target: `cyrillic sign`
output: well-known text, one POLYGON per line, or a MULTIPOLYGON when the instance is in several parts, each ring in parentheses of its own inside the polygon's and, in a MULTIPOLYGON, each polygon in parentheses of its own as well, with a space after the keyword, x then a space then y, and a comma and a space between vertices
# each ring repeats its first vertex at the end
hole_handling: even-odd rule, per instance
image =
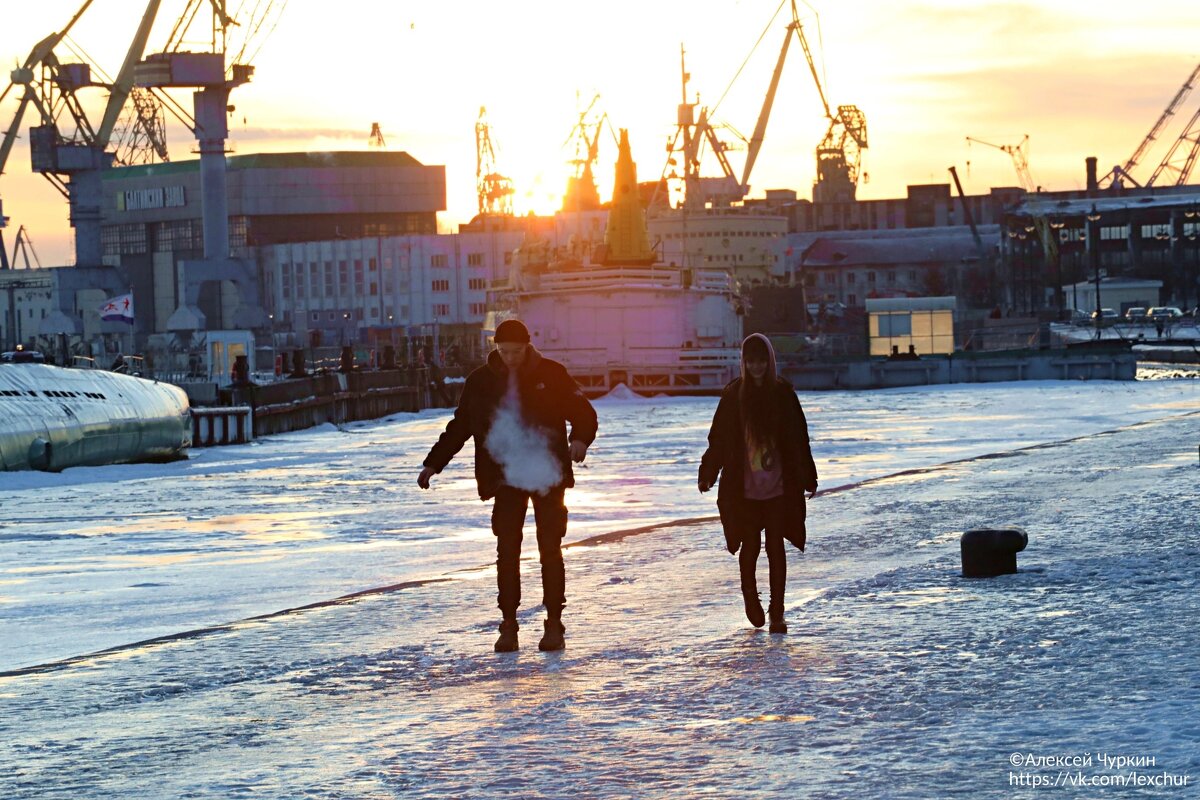
POLYGON ((135 211, 175 207, 184 207, 186 203, 185 187, 181 185, 158 187, 117 192, 117 211, 135 211))

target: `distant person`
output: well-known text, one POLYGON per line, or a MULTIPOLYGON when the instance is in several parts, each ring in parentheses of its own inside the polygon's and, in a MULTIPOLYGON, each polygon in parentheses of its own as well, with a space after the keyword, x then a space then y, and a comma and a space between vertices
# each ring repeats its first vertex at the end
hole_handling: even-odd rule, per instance
POLYGON ((720 479, 717 503, 729 553, 739 552, 740 581, 747 618, 757 628, 766 623, 756 581, 756 568, 764 529, 770 576, 769 632, 785 634, 784 599, 786 580, 785 538, 803 552, 806 542, 806 491, 811 499, 819 483, 810 447, 806 418, 793 386, 777 374, 775 354, 767 337, 754 333, 742 342, 741 376, 726 386, 716 410, 699 470, 698 489, 705 493, 720 479))
POLYGON ((497 539, 498 604, 502 615, 495 652, 510 652, 519 648, 517 610, 521 600, 519 564, 523 527, 530 499, 533 505, 542 572, 543 600, 547 617, 539 648, 545 652, 563 649, 565 629, 561 619, 565 598, 565 577, 561 543, 566 531, 568 512, 564 504, 565 489, 574 486, 571 462, 582 463, 597 432, 597 418, 594 409, 562 365, 544 357, 531 345, 528 329, 519 320, 506 320, 497 327, 494 339, 496 347, 484 364, 467 377, 457 410, 425 460, 417 485, 428 490, 432 476, 440 473, 471 436, 475 439, 475 475, 481 500, 493 499, 492 530, 497 539), (569 438, 565 423, 571 423, 569 438))

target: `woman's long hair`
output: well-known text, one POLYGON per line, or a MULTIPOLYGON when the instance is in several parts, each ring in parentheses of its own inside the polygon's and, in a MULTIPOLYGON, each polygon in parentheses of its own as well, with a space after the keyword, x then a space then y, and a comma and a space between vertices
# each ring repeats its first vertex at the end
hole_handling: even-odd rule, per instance
POLYGON ((775 355, 769 340, 761 334, 749 335, 742 343, 741 384, 739 390, 741 420, 747 442, 755 449, 764 448, 773 449, 778 442, 778 406, 775 389, 777 374, 775 355), (767 369, 760 387, 746 369, 747 358, 754 360, 767 360, 767 369))

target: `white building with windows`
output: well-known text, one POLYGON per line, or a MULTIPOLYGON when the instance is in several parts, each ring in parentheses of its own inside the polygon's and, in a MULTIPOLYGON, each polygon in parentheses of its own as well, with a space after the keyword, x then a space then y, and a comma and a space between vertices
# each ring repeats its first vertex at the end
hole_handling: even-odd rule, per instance
POLYGON ((412 235, 282 244, 259 249, 265 302, 272 319, 278 347, 358 345, 405 336, 429 334, 434 326, 443 337, 477 334, 485 318, 488 289, 492 282, 507 280, 513 252, 525 237, 522 231, 489 231, 441 235, 412 235))

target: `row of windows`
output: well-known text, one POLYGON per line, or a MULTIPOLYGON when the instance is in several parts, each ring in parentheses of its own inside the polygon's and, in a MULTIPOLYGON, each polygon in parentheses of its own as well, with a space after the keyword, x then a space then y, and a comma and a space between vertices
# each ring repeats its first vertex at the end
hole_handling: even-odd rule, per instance
MULTIPOLYGON (((838 281, 838 273, 834 272, 825 272, 825 283, 828 285, 836 285, 838 281)), ((869 271, 865 273, 865 281, 872 284, 877 282, 877 273, 873 271, 869 271)), ((856 284, 858 275, 854 272, 846 272, 846 284, 856 284)), ((887 283, 894 284, 898 274, 893 270, 889 270, 886 274, 887 283)), ((908 280, 914 282, 918 280, 917 270, 908 270, 908 280)))
MULTIPOLYGON (((431 283, 431 290, 435 292, 446 292, 450 291, 450 281, 447 279, 434 279, 431 283)), ((472 278, 468 280, 468 289, 475 291, 485 291, 487 288, 487 280, 483 278, 472 278)))
MULTIPOLYGON (((84 398, 104 400, 107 397, 101 393, 93 392, 81 392, 62 390, 42 390, 42 395, 47 397, 62 398, 84 398)), ((0 390, 0 396, 13 397, 22 397, 27 396, 34 397, 38 394, 36 390, 29 390, 25 392, 18 390, 0 390)))
POLYGON ((103 226, 101 230, 101 244, 103 254, 112 256, 121 255, 138 255, 147 253, 146 224, 124 224, 120 225, 103 226))
MULTIPOLYGON (((341 321, 344 325, 352 321, 362 321, 366 316, 374 319, 379 319, 381 315, 379 307, 371 307, 364 315, 364 310, 360 308, 347 311, 310 311, 309 316, 309 322, 316 324, 324 321, 334 323, 341 321)), ((483 316, 487 310, 486 303, 470 303, 468 312, 473 316, 483 316)), ((450 316, 450 306, 446 304, 434 304, 431 309, 436 316, 450 316)), ((394 320, 393 309, 389 307, 384 310, 383 316, 390 321, 394 320)), ((400 316, 402 320, 407 318, 409 314, 409 306, 400 306, 400 316)), ((287 322, 287 313, 283 321, 287 322)))
MULTIPOLYGON (((447 268, 449 265, 449 259, 447 254, 433 254, 430 261, 431 267, 438 268, 447 268)), ((485 266, 484 253, 469 253, 467 256, 467 265, 471 267, 481 267, 485 266)), ((511 254, 506 252, 505 259, 506 264, 511 263, 511 254)))
MULTIPOLYGON (((150 248, 147 232, 151 233, 154 252, 171 252, 203 249, 203 228, 200 220, 178 220, 150 224, 136 223, 103 226, 101 230, 102 253, 109 256, 146 254, 150 248)), ((230 244, 231 248, 245 248, 248 242, 248 218, 241 214, 228 219, 230 244)))
POLYGON ((751 231, 697 231, 687 233, 686 238, 683 232, 668 232, 665 237, 669 239, 696 238, 722 238, 741 237, 745 238, 758 237, 778 238, 783 234, 774 232, 749 230, 751 231))

